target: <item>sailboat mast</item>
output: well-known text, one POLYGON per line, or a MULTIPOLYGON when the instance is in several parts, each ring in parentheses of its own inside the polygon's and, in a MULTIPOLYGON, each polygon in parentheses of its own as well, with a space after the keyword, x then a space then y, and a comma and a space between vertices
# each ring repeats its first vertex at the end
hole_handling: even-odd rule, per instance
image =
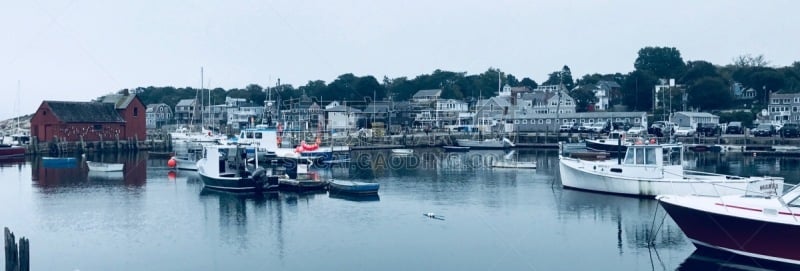
MULTIPOLYGON (((204 108, 205 102, 201 103, 201 114, 202 118, 201 121, 202 125, 201 131, 206 128, 205 127, 206 123, 205 122, 205 112, 204 108)), ((200 94, 203 95, 204 85, 204 80, 203 73, 204 75, 203 67, 201 67, 201 83, 200 94)))
POLYGON ((15 114, 17 115, 16 117, 17 131, 14 132, 16 133, 20 132, 20 123, 19 119, 20 103, 20 94, 21 84, 20 80, 18 80, 17 89, 17 100, 15 106, 15 114))

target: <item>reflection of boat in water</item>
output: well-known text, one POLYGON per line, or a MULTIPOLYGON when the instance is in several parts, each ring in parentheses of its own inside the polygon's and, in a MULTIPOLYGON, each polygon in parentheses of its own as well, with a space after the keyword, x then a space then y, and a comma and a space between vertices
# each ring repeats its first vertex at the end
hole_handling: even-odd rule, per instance
POLYGON ((77 165, 77 159, 74 157, 42 157, 42 165, 46 168, 75 168, 77 165))
POLYGON ((361 202, 380 201, 380 197, 377 193, 373 194, 363 195, 356 195, 344 193, 329 192, 328 194, 330 198, 341 199, 351 201, 361 202))
POLYGON ((775 262, 761 260, 734 254, 709 249, 699 248, 692 253, 684 262, 680 264, 676 270, 750 270, 755 271, 762 270, 766 271, 771 270, 800 270, 799 266, 775 262))
POLYGON ((513 150, 503 157, 505 159, 492 160, 492 167, 497 168, 506 168, 527 169, 536 169, 537 165, 536 161, 519 161, 517 156, 515 155, 516 151, 513 150))

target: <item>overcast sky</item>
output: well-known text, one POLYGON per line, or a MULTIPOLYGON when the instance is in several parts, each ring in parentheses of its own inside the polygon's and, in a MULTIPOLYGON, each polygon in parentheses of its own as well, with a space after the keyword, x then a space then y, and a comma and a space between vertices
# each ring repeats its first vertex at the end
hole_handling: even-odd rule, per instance
POLYGON ((678 48, 685 60, 706 60, 722 66, 741 54, 763 55, 775 66, 786 66, 800 59, 798 1, 651 1, 631 0, 609 1, 414 1, 297 1, 173 1, 6 1, 0 10, 0 87, 4 103, 0 108, 0 119, 33 112, 43 100, 85 101, 120 89, 151 86, 200 87, 200 67, 204 67, 206 87, 235 88, 253 83, 265 86, 275 85, 277 78, 296 87, 318 79, 330 82, 343 73, 392 78, 428 74, 437 69, 476 74, 494 66, 519 78, 530 77, 541 83, 549 73, 568 64, 575 78, 587 73, 629 72, 640 48, 647 46, 669 46, 678 48))

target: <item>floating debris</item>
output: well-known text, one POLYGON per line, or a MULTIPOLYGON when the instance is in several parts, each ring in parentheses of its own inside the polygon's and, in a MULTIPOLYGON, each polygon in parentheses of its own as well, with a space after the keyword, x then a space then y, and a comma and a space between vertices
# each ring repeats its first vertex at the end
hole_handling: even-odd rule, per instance
POLYGON ((430 212, 428 213, 424 213, 423 215, 432 219, 444 220, 444 216, 435 214, 435 213, 430 212))

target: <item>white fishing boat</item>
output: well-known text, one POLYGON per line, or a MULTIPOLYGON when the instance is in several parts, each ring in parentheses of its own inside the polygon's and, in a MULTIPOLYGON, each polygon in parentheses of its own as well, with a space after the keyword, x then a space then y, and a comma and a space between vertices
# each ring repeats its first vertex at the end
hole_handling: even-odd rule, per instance
POLYGON ((653 197, 660 194, 667 194, 686 195, 690 194, 705 195, 720 195, 741 194, 752 184, 767 180, 783 184, 783 178, 777 177, 744 177, 685 170, 681 164, 683 156, 683 146, 679 144, 642 144, 629 146, 624 158, 591 161, 568 157, 561 153, 559 158, 561 183, 565 187, 600 192, 638 196, 653 197))
POLYGON ((473 149, 501 149, 508 148, 516 146, 512 141, 507 138, 503 137, 504 138, 493 138, 481 140, 469 139, 457 139, 456 142, 459 146, 465 147, 469 147, 473 149))
POLYGON ((124 163, 106 163, 100 162, 86 161, 86 163, 90 171, 105 172, 118 172, 123 171, 124 167, 124 163))
POLYGON ((391 152, 394 155, 411 155, 414 153, 413 149, 392 149, 391 152))
POLYGON ((212 189, 243 192, 246 191, 262 191, 278 188, 278 176, 268 176, 266 169, 257 167, 250 167, 242 156, 244 149, 234 146, 213 145, 215 146, 204 146, 204 157, 197 162, 198 172, 205 186, 212 189))

